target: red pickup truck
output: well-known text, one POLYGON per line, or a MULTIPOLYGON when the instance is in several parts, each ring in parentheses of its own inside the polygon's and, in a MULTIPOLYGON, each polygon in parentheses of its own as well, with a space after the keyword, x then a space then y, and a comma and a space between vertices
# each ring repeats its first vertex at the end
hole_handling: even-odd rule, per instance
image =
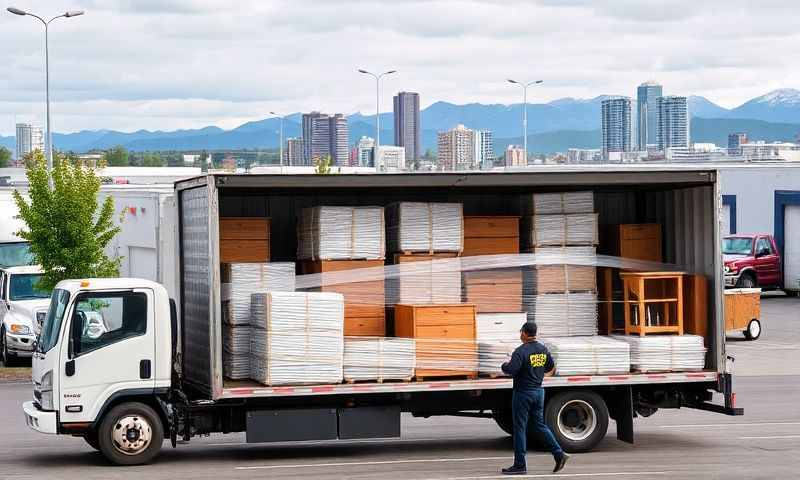
POLYGON ((722 250, 723 254, 725 287, 748 288, 759 287, 763 289, 781 289, 783 285, 782 263, 780 253, 772 235, 766 234, 735 234, 724 237, 722 250))

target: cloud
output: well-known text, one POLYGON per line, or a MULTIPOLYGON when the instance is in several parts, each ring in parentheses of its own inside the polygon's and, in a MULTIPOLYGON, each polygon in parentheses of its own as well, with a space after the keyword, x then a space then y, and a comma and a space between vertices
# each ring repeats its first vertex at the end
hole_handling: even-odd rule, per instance
MULTIPOLYGON (((382 82, 382 111, 391 110, 391 94, 401 89, 419 91, 424 105, 435 101, 499 103, 519 102, 519 92, 504 83, 505 77, 542 78, 546 82, 531 93, 536 102, 565 97, 589 98, 602 94, 634 95, 637 84, 654 77, 671 93, 703 95, 729 108, 775 87, 798 87, 800 68, 791 55, 800 48, 793 1, 762 0, 755 6, 747 0, 594 1, 586 0, 252 0, 82 0, 86 16, 58 20, 51 25, 51 82, 54 122, 62 132, 85 128, 152 129, 192 128, 213 124, 224 126, 266 117, 269 109, 290 112, 312 110, 349 113, 374 110, 374 81, 356 72, 356 68, 399 70, 382 82)), ((0 16, 0 65, 0 134, 12 133, 14 118, 44 119, 43 33, 40 24, 5 13, 0 16)), ((47 10, 35 0, 17 0, 20 8, 47 10)))

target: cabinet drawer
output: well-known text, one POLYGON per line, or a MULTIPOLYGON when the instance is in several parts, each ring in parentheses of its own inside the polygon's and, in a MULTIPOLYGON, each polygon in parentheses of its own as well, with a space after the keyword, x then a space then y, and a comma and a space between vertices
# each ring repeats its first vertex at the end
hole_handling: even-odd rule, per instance
POLYGON ((469 305, 459 306, 456 305, 452 306, 435 306, 416 308, 414 311, 414 319, 416 326, 439 325, 474 325, 475 309, 473 305, 469 305))
MULTIPOLYGON (((457 340, 474 341, 475 335, 475 330, 474 323, 467 325, 445 325, 417 326, 415 336, 415 338, 426 339, 448 339, 457 340)), ((460 345, 462 342, 453 342, 454 345, 460 345)))

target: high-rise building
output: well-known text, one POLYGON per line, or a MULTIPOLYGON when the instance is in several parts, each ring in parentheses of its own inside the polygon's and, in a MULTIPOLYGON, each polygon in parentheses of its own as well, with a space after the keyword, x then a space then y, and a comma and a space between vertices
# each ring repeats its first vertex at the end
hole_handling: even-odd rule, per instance
POLYGON ((405 154, 406 150, 404 147, 394 146, 380 146, 374 149, 376 151, 375 158, 375 167, 378 172, 397 172, 405 170, 405 154))
POLYGON ((371 167, 375 166, 374 157, 375 141, 372 137, 362 136, 360 140, 357 143, 355 149, 356 151, 355 166, 364 167, 371 167))
POLYGON ((486 168, 493 165, 495 159, 493 147, 493 136, 491 131, 487 130, 478 130, 474 132, 475 142, 475 163, 482 168, 486 168))
POLYGON ((649 81, 640 85, 637 90, 637 146, 639 151, 647 151, 647 144, 657 144, 657 139, 658 117, 657 99, 663 95, 663 89, 661 85, 653 81, 649 81))
POLYGON ((475 157, 475 132, 467 128, 463 125, 458 125, 454 129, 444 132, 439 132, 437 142, 438 146, 437 159, 438 168, 445 170, 462 170, 477 169, 477 163, 475 157))
POLYGON ((302 136, 304 153, 303 160, 303 165, 312 165, 318 160, 330 156, 332 165, 348 165, 348 140, 349 132, 346 118, 341 114, 329 115, 316 112, 302 115, 302 136))
POLYGON ((742 149, 741 148, 742 145, 747 143, 747 137, 746 133, 733 133, 728 135, 728 148, 729 154, 734 155, 741 154, 742 149))
POLYGON ((622 152, 627 152, 631 151, 632 128, 631 121, 631 99, 628 97, 612 97, 602 101, 601 110, 602 150, 604 159, 608 160, 620 157, 622 152))
POLYGON ((286 147, 284 151, 284 155, 283 164, 289 166, 295 166, 304 165, 304 159, 303 142, 302 138, 288 138, 286 142, 286 147))
POLYGON ((669 148, 678 147, 688 147, 690 144, 689 121, 689 117, 687 97, 679 96, 666 96, 657 98, 658 120, 658 127, 657 142, 659 151, 664 151, 669 148))
POLYGON ((509 145, 506 150, 505 155, 505 167, 516 167, 527 166, 527 162, 525 158, 525 152, 522 146, 516 145, 509 145))
POLYGON ((25 123, 16 123, 16 147, 15 152, 17 160, 21 160, 24 156, 37 149, 44 153, 44 135, 41 127, 25 123))
POLYGON ((419 94, 412 92, 399 92, 394 98, 393 102, 394 106, 394 140, 396 146, 400 146, 405 148, 405 158, 410 162, 416 162, 422 156, 421 147, 420 124, 420 113, 419 94))

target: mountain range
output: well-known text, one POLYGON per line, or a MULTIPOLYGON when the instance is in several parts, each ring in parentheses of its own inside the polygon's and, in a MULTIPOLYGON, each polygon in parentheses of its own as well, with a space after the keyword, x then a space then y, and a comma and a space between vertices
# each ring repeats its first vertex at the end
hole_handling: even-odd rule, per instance
MULTIPOLYGON (((279 146, 280 120, 275 117, 246 123, 228 131, 214 126, 190 130, 121 132, 109 130, 85 131, 67 134, 54 133, 54 145, 60 150, 82 152, 121 145, 132 151, 161 150, 211 150, 275 148, 279 146)), ((779 89, 750 100, 733 109, 727 109, 699 96, 689 97, 689 109, 692 117, 691 134, 693 142, 709 142, 725 145, 728 133, 742 131, 754 139, 772 141, 793 141, 800 132, 800 89, 779 89)), ((563 151, 568 147, 597 148, 600 143, 600 112, 602 100, 609 97, 604 95, 589 99, 564 98, 543 104, 528 104, 529 150, 544 153, 563 151)), ((462 124, 470 128, 492 130, 497 152, 512 143, 521 143, 522 104, 505 105, 475 103, 460 105, 439 101, 421 111, 423 149, 436 149, 436 132, 462 124)), ((348 116, 351 145, 364 135, 373 136, 375 116, 357 113, 348 116)), ((301 136, 301 113, 286 116, 284 127, 285 138, 301 136)), ((383 145, 393 141, 393 113, 381 113, 383 145)), ((0 137, 0 144, 13 150, 15 137, 0 137)))

